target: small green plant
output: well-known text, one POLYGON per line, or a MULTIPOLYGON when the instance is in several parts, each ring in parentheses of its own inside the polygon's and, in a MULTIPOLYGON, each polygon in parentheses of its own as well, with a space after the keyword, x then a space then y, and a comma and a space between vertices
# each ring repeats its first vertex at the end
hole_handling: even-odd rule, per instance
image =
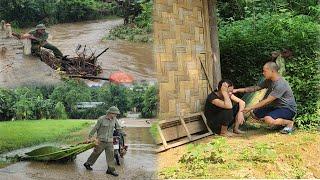
POLYGON ((186 153, 180 158, 179 162, 184 165, 184 167, 188 170, 186 171, 190 171, 194 172, 195 177, 203 177, 207 175, 208 171, 207 169, 209 164, 222 164, 226 162, 226 157, 230 154, 230 150, 229 146, 226 142, 226 138, 218 138, 209 143, 205 144, 193 145, 195 144, 189 144, 188 147, 187 153, 186 153))
POLYGON ((276 151, 272 149, 271 148, 268 144, 264 143, 258 143, 253 146, 255 147, 248 147, 244 149, 241 153, 241 155, 240 159, 245 161, 262 162, 273 162, 276 160, 277 154, 276 156, 276 151))

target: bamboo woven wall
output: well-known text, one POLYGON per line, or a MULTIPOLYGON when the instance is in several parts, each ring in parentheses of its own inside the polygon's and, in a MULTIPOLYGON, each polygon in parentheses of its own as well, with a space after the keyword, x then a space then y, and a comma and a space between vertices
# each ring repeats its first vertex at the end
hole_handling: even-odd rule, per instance
POLYGON ((204 65, 212 85, 213 73, 212 56, 211 47, 208 8, 208 0, 155 0, 154 3, 154 55, 155 55, 159 87, 159 118, 162 119, 174 117, 184 114, 198 112, 203 110, 204 105, 207 94, 211 92, 209 88, 208 83, 201 67, 200 59, 204 65))

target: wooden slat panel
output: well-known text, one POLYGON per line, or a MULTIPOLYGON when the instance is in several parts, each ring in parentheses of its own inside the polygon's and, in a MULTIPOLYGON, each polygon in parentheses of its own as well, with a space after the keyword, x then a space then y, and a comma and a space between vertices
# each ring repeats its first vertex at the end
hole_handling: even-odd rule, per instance
POLYGON ((155 9, 154 14, 154 41, 155 55, 159 86, 159 119, 166 119, 172 117, 178 117, 182 111, 187 114, 201 111, 205 100, 208 93, 207 88, 208 82, 203 75, 198 57, 200 57, 212 79, 212 70, 212 62, 210 38, 208 23, 208 4, 207 0, 188 1, 170 0, 154 0, 155 9))

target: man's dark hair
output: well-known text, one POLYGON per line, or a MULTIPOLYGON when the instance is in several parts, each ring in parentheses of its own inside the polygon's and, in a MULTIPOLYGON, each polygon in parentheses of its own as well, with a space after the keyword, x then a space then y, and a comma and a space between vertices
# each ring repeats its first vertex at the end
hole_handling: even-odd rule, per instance
POLYGON ((222 79, 218 84, 218 90, 220 90, 223 83, 226 82, 228 85, 228 87, 232 87, 233 85, 232 81, 227 79, 222 79))

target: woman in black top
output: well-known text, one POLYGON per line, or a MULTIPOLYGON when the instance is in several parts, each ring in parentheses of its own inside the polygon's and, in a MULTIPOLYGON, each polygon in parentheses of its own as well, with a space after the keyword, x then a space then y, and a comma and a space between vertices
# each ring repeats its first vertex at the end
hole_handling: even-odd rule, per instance
POLYGON ((230 80, 221 80, 218 85, 218 91, 213 92, 208 95, 205 106, 205 115, 208 121, 208 125, 214 133, 224 136, 232 136, 232 133, 228 132, 228 126, 234 125, 233 132, 238 134, 242 134, 243 132, 239 130, 239 125, 243 124, 244 120, 244 116, 242 111, 245 106, 245 102, 234 95, 232 93, 234 87, 230 80), (238 110, 233 109, 232 101, 238 104, 238 110))

